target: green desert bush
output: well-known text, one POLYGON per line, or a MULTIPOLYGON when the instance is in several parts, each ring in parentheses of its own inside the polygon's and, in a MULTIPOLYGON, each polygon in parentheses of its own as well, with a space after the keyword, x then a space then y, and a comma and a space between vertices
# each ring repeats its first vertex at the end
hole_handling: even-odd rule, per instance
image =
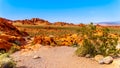
POLYGON ((3 53, 5 54, 0 54, 0 68, 15 68, 16 66, 16 62, 10 57, 8 53, 3 53))
POLYGON ((92 24, 82 27, 83 31, 82 29, 81 33, 83 37, 83 40, 82 45, 81 45, 77 48, 76 53, 78 56, 85 56, 86 54, 90 54, 92 56, 96 56, 94 55, 100 54, 106 56, 110 55, 111 56, 117 56, 119 54, 119 50, 116 49, 116 47, 118 43, 118 37, 113 37, 108 34, 110 34, 109 29, 105 28, 101 29, 97 29, 96 26, 95 26, 92 24), (99 36, 94 35, 97 30, 102 31, 103 34, 99 36), (87 37, 84 37, 85 36, 87 37))
POLYGON ((4 49, 0 49, 0 53, 2 54, 6 53, 6 50, 4 49))
POLYGON ((90 54, 92 56, 93 54, 93 57, 95 53, 95 49, 93 45, 88 39, 84 39, 83 41, 83 45, 82 45, 79 47, 78 48, 76 51, 76 55, 81 56, 85 56, 86 54, 90 54))

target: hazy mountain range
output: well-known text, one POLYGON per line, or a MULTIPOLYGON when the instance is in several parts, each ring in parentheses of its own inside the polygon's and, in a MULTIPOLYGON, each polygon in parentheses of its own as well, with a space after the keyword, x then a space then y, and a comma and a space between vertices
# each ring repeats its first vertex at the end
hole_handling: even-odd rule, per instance
POLYGON ((120 21, 115 21, 117 22, 99 22, 95 24, 106 25, 117 25, 115 26, 119 25, 120 27, 120 21))

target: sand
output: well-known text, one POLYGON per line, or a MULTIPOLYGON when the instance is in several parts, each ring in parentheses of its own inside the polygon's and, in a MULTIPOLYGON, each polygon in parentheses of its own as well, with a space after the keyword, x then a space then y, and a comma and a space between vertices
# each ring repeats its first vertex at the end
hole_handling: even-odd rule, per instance
POLYGON ((77 57, 74 53, 74 52, 76 49, 76 48, 64 46, 59 47, 55 47, 41 46, 38 50, 26 51, 27 52, 19 51, 11 55, 17 63, 17 68, 111 68, 109 67, 114 68, 110 66, 112 65, 108 65, 102 64, 102 65, 97 63, 97 62, 92 59, 83 57, 77 57), (34 56, 38 56, 41 57, 37 59, 33 59, 34 56))

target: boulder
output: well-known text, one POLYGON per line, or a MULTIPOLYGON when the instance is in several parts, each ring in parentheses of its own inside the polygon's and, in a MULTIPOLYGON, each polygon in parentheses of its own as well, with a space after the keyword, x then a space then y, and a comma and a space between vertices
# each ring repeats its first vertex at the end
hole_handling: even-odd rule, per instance
POLYGON ((103 55, 97 55, 93 58, 98 62, 102 62, 100 61, 104 58, 103 55))
POLYGON ((100 64, 104 64, 104 63, 103 59, 102 59, 97 62, 100 64))
POLYGON ((103 60, 105 64, 109 64, 113 62, 113 58, 110 56, 106 56, 108 57, 103 58, 103 60))

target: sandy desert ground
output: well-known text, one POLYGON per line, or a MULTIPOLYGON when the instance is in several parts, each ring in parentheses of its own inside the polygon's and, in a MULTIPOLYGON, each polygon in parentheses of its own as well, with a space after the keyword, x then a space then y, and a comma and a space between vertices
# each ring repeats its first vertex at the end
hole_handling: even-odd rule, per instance
POLYGON ((58 47, 57 47, 41 46, 40 48, 32 51, 28 51, 24 52, 23 51, 19 51, 11 55, 15 60, 16 62, 17 60, 17 67, 20 68, 115 68, 112 64, 108 65, 104 65, 104 64, 102 65, 97 63, 97 62, 90 58, 81 57, 77 57, 74 53, 76 49, 76 48, 64 46, 58 47), (41 58, 34 59, 33 57, 35 56, 39 56, 41 58))

